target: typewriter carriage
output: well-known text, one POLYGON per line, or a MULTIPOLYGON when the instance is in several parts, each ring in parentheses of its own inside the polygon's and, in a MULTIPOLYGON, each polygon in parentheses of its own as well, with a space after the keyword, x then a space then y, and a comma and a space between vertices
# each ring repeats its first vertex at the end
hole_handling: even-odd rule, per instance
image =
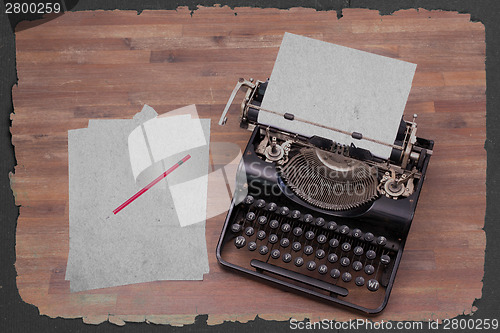
MULTIPOLYGON (((320 137, 304 138, 296 134, 284 132, 269 126, 265 128, 266 136, 256 148, 256 152, 264 157, 266 161, 282 165, 288 162, 288 153, 292 147, 293 143, 299 141, 306 142, 317 149, 344 155, 349 159, 358 160, 365 164, 364 170, 369 170, 374 167, 381 172, 377 189, 379 194, 396 200, 400 198, 408 197, 413 194, 416 183, 422 176, 422 168, 427 156, 432 155, 433 142, 416 136, 417 126, 416 121, 416 113, 411 121, 406 121, 402 119, 392 150, 390 158, 385 160, 372 156, 369 151, 353 146, 345 146, 320 137), (274 133, 271 137, 270 132, 274 133)), ((241 104, 240 127, 252 130, 258 125, 258 114, 261 109, 261 105, 269 80, 263 81, 251 79, 247 80, 240 78, 233 91, 219 122, 223 126, 227 120, 227 113, 237 93, 242 87, 246 88, 245 96, 241 104)), ((364 139, 361 133, 349 133, 354 139, 364 139)), ((284 118, 295 121, 292 113, 284 113, 284 118)), ((346 205, 346 210, 353 207, 346 205)))

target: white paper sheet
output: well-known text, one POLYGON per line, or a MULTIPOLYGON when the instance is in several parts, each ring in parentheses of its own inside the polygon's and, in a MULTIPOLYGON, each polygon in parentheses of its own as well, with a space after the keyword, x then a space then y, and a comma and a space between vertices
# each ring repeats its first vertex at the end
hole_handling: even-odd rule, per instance
MULTIPOLYGON (((410 90, 416 65, 406 62, 288 33, 285 33, 262 104, 262 108, 281 113, 290 113, 305 120, 350 132, 359 132, 364 136, 390 144, 394 142, 410 90)), ((365 140, 356 140, 347 135, 297 121, 289 121, 280 116, 260 110, 258 120, 262 124, 272 125, 282 129, 307 136, 318 135, 349 146, 351 142, 358 147, 370 150, 374 155, 384 158, 390 157, 392 148, 365 140)))
MULTIPOLYGON (((144 121, 153 115, 150 108, 146 108, 133 119, 125 120, 97 120, 89 122, 89 128, 69 131, 68 136, 69 171, 70 183, 69 193, 70 199, 69 211, 70 223, 70 250, 66 272, 66 279, 70 281, 71 292, 158 280, 200 280, 209 270, 205 236, 205 221, 182 228, 168 186, 169 177, 154 186, 116 215, 111 211, 141 188, 134 180, 127 144, 130 132, 144 121)), ((191 172, 195 175, 206 174, 208 170, 208 144, 192 150, 194 163, 187 162, 171 174, 184 169, 184 177, 188 178, 187 173, 191 172), (200 153, 194 157, 195 151, 200 153)), ((209 142, 209 120, 199 120, 205 142, 209 142)))

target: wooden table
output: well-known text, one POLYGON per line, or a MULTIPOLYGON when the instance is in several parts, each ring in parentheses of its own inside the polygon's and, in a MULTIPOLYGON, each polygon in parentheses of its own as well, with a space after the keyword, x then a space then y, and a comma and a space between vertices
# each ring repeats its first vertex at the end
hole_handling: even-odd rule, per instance
POLYGON ((36 305, 42 314, 54 317, 83 317, 86 322, 110 321, 119 324, 125 321, 145 321, 176 324, 192 323, 197 314, 208 314, 208 324, 216 324, 227 320, 245 322, 256 317, 280 320, 311 318, 311 322, 323 318, 341 320, 364 317, 347 309, 326 305, 293 293, 288 293, 224 270, 216 262, 215 249, 225 213, 207 221, 206 235, 209 252, 210 272, 203 281, 162 281, 75 293, 69 292, 69 282, 64 280, 68 249, 68 195, 67 130, 86 127, 89 118, 130 118, 148 103, 160 114, 188 104, 196 104, 201 117, 212 119, 211 142, 235 142, 244 148, 250 133, 239 128, 236 114, 224 128, 215 124, 238 77, 265 79, 270 75, 282 37, 286 31, 418 64, 405 112, 407 119, 418 112, 419 136, 435 140, 435 148, 391 298, 385 311, 372 320, 421 320, 449 318, 474 311, 473 300, 481 297, 485 242, 484 234, 486 153, 483 147, 485 139, 485 58, 484 25, 470 22, 470 16, 451 12, 406 10, 385 17, 366 9, 345 9, 340 20, 336 13, 297 8, 290 10, 216 7, 199 9, 191 15, 187 8, 171 11, 146 11, 139 15, 131 11, 100 11, 68 13, 35 27, 30 23, 19 24, 16 36, 18 84, 13 90, 12 138, 18 164, 11 178, 17 205, 21 205, 17 228, 16 263, 18 288, 23 301, 36 305))

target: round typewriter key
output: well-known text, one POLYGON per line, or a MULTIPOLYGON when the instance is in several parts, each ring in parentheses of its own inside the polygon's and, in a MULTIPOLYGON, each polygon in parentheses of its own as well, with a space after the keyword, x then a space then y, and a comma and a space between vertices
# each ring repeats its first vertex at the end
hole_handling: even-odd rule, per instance
POLYGON ((296 210, 293 210, 291 214, 291 217, 294 219, 298 219, 302 216, 301 215, 300 211, 296 210))
POLYGON ((330 272, 330 276, 335 279, 338 279, 336 278, 340 277, 340 271, 337 269, 332 269, 330 272))
POLYGON ((352 266, 355 271, 360 271, 362 269, 363 265, 360 261, 354 261, 352 266))
POLYGON ((350 282, 352 278, 352 275, 348 272, 344 272, 342 275, 342 280, 345 282, 350 282))
POLYGON ((266 238, 266 232, 263 230, 259 230, 257 234, 257 238, 260 240, 262 240, 266 238))
POLYGON ((366 257, 371 260, 375 259, 376 255, 375 251, 371 250, 368 250, 366 253, 366 257))
POLYGON ((292 257, 290 253, 287 253, 283 254, 282 258, 283 262, 288 263, 292 260, 292 257))
POLYGON ((323 275, 327 273, 328 271, 328 267, 325 265, 323 264, 318 267, 318 272, 323 275))
POLYGON ((313 231, 307 231, 305 234, 305 238, 308 240, 310 240, 314 239, 315 235, 313 231))
POLYGON ((374 270, 375 272, 374 266, 370 265, 366 265, 364 270, 367 275, 370 275, 374 273, 374 270))
POLYGON ((344 267, 346 267, 350 265, 350 259, 346 257, 342 257, 340 260, 341 265, 344 267))
POLYGON ((359 229, 354 229, 352 232, 352 236, 355 238, 360 238, 362 235, 362 231, 359 229))
POLYGON ((388 265, 390 262, 391 261, 389 256, 387 255, 382 255, 380 258, 381 263, 385 265, 388 265))
POLYGON ((258 219, 258 223, 261 225, 265 225, 267 222, 267 217, 265 216, 259 216, 258 219))
POLYGON ((340 242, 336 239, 334 238, 330 240, 329 243, 330 247, 334 248, 338 247, 339 243, 340 242))
POLYGON ((332 231, 336 229, 337 229, 337 223, 336 223, 332 221, 331 221, 327 223, 326 226, 327 229, 332 231))
POLYGON ((325 220, 322 218, 320 217, 315 220, 315 225, 319 227, 321 227, 325 225, 325 220))
POLYGON ((383 246, 386 245, 387 239, 383 236, 379 236, 376 240, 377 245, 383 246))
POLYGON ((245 230, 245 234, 250 237, 250 235, 251 237, 254 233, 255 232, 253 227, 247 227, 245 230))
POLYGON ((302 235, 303 231, 300 227, 295 227, 293 230, 293 234, 298 237, 302 235))
POLYGON ((281 247, 285 248, 289 246, 290 242, 288 238, 282 238, 280 242, 281 247))
POLYGON ((278 259, 281 255, 280 251, 278 249, 274 249, 271 253, 271 257, 274 259, 278 259))
POLYGON ((332 231, 336 230, 337 227, 337 223, 333 221, 329 222, 328 221, 327 228, 327 229, 332 231))
POLYGON ((276 220, 271 220, 269 224, 272 229, 275 229, 279 227, 279 222, 276 220))
POLYGON ((278 236, 275 234, 271 234, 269 237, 269 241, 271 244, 275 244, 278 240, 278 236))
POLYGON ((320 259, 324 258, 326 254, 324 250, 320 249, 319 248, 316 252, 316 256, 319 260, 320 259))
POLYGON ((339 228, 339 232, 344 235, 348 234, 350 230, 348 226, 344 225, 343 225, 339 228))
POLYGON ((370 279, 367 284, 368 291, 369 290, 374 292, 378 290, 380 285, 378 281, 375 279, 370 279))
POLYGON ((291 228, 290 224, 286 223, 282 224, 281 228, 282 232, 286 233, 290 231, 291 229, 291 228))
POLYGON ((265 200, 261 199, 260 199, 256 201, 255 206, 258 208, 263 208, 267 205, 266 204, 265 200))
POLYGON ((246 244, 246 240, 243 236, 239 236, 237 237, 236 237, 234 242, 236 247, 238 248, 242 248, 246 244))
POLYGON ((319 244, 323 244, 326 243, 327 239, 327 237, 325 235, 321 234, 317 237, 317 241, 319 244))
POLYGON ((231 230, 233 233, 237 233, 241 230, 241 226, 239 224, 235 223, 231 226, 231 230))
POLYGON ((344 243, 343 243, 341 247, 342 251, 347 252, 349 252, 351 249, 351 244, 346 242, 344 243))
POLYGON ((278 212, 279 214, 284 216, 288 215, 290 211, 288 207, 284 206, 280 208, 279 208, 278 212))
POLYGON ((243 201, 246 205, 251 205, 254 201, 254 197, 250 195, 247 195, 243 201))
POLYGON ((311 271, 315 270, 316 268, 316 263, 313 261, 309 261, 307 264, 307 269, 311 271))
POLYGON ((328 260, 330 263, 334 263, 338 261, 338 256, 334 253, 330 253, 328 256, 328 260))
POLYGON ((263 245, 259 247, 259 252, 261 255, 265 255, 267 254, 269 250, 267 246, 263 245))
POLYGON ((305 214, 304 217, 303 221, 306 223, 311 223, 313 220, 313 216, 309 214, 305 214))
POLYGON ((254 241, 250 242, 249 241, 248 248, 251 251, 253 251, 257 249, 257 245, 256 242, 252 242, 254 241))
POLYGON ((246 218, 248 221, 252 221, 255 220, 256 216, 255 213, 251 212, 249 212, 246 214, 246 218))
POLYGON ((372 242, 374 239, 374 235, 372 233, 368 232, 369 233, 366 233, 364 237, 365 241, 370 242, 372 242))
POLYGON ((363 286, 365 282, 365 280, 362 276, 358 276, 357 278, 356 276, 355 283, 358 286, 363 286))
POLYGON ((355 247, 353 251, 355 255, 360 256, 364 253, 364 251, 362 247, 358 246, 356 247, 355 247))
POLYGON ((297 252, 298 251, 300 250, 302 246, 301 247, 301 243, 297 242, 294 242, 292 245, 292 249, 297 252))
POLYGON ((304 254, 309 255, 311 255, 314 251, 313 247, 309 245, 308 245, 304 247, 304 254))
POLYGON ((278 207, 276 203, 272 202, 268 204, 267 209, 267 210, 272 212, 276 211, 276 210, 278 207))
POLYGON ((304 262, 303 258, 299 257, 298 257, 294 260, 294 264, 298 267, 302 266, 304 262))

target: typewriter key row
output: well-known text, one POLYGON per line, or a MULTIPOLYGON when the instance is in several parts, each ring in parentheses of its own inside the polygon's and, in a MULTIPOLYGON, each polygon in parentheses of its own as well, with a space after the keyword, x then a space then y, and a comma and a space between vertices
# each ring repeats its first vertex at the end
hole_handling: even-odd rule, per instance
MULTIPOLYGON (((316 258, 323 259, 326 255, 325 250, 321 249, 314 250, 314 248, 310 245, 305 245, 303 252, 306 256, 315 253, 316 258)), ((282 248, 286 248, 290 245, 290 241, 287 237, 280 240, 276 234, 270 234, 267 241, 271 244, 276 244, 279 240, 279 244, 282 248)), ((238 236, 235 240, 235 244, 238 249, 246 245, 246 239, 242 236, 238 236)), ((298 241, 292 242, 291 249, 295 252, 299 252, 302 248, 302 244, 298 241)), ((359 246, 356 246, 353 251, 354 255, 360 257, 365 253, 363 247, 359 246)), ((377 257, 375 250, 368 250, 365 255, 367 259, 372 260, 377 257)), ((349 253, 352 247, 350 243, 346 242, 341 245, 342 252, 349 253)), ((259 240, 265 240, 267 235, 264 230, 258 230, 256 238, 259 240)), ((336 253, 331 253, 327 256, 330 263, 334 263, 338 261, 338 257, 336 253)), ((383 253, 380 257, 381 262, 386 265, 390 263, 390 257, 383 253)), ((329 242, 330 248, 336 248, 340 242, 336 238, 332 238, 329 242)), ((253 235, 255 231, 253 227, 246 227, 244 234, 249 237, 253 235)), ((248 246, 251 251, 256 250, 255 242, 250 242, 248 246)), ((319 239, 325 239, 325 241, 321 241, 317 240, 318 244, 324 244, 326 241, 326 236, 320 235, 319 239)), ((232 227, 232 232, 238 232, 240 228, 232 227)), ((347 261, 341 261, 342 266, 347 266, 350 264, 343 264, 347 261)), ((344 257, 345 259, 349 260, 348 258, 344 257)))
MULTIPOLYGON (((245 205, 250 206, 270 212, 274 212, 280 216, 289 217, 293 220, 300 221, 310 225, 325 229, 331 231, 336 231, 342 235, 349 235, 353 238, 363 240, 367 242, 375 242, 376 245, 383 246, 387 245, 387 238, 383 236, 379 236, 375 238, 374 234, 370 232, 363 233, 360 229, 356 228, 352 230, 346 225, 338 226, 335 221, 326 222, 324 218, 320 217, 315 218, 310 214, 303 214, 297 210, 290 210, 287 206, 279 207, 275 202, 266 203, 266 201, 262 199, 255 200, 253 196, 249 195, 242 201, 245 205)), ((253 221, 257 218, 254 212, 251 211, 247 213, 246 219, 249 221, 253 221)), ((259 224, 264 225, 268 222, 266 216, 259 216, 259 224)), ((277 228, 279 224, 276 220, 272 220, 271 227, 277 228)), ((286 224, 281 227, 285 228, 284 232, 288 232, 289 224, 286 224)), ((299 228, 296 232, 301 234, 302 230, 299 228)))

